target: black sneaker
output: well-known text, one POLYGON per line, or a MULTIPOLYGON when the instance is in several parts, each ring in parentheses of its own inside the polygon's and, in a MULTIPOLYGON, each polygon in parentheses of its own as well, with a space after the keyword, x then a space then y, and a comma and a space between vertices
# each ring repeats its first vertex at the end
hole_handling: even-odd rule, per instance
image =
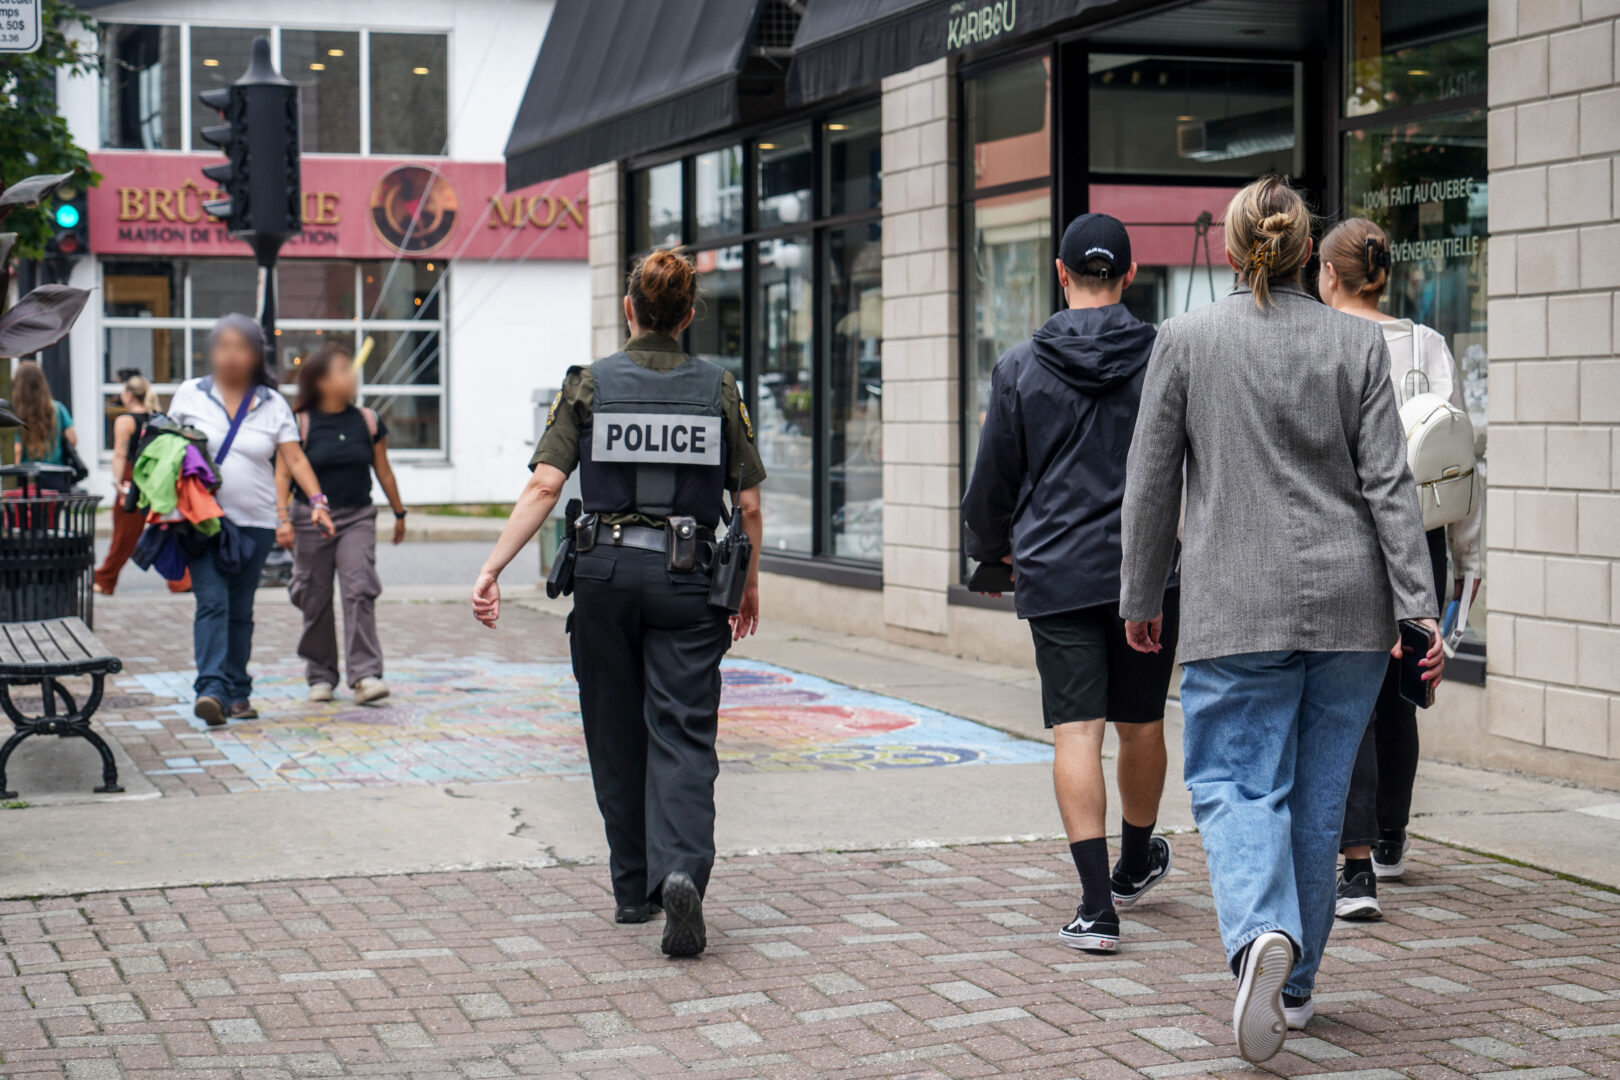
POLYGON ((1147 868, 1145 875, 1139 878, 1133 878, 1124 874, 1119 863, 1115 866, 1111 880, 1112 899, 1116 909, 1128 909, 1141 899, 1148 891, 1167 877, 1172 865, 1171 849, 1166 838, 1159 836, 1150 838, 1147 868))
POLYGON ((1303 1030, 1315 1014, 1313 1001, 1310 995, 1300 996, 1284 992, 1282 996, 1283 1010, 1288 1030, 1303 1030))
POLYGON ((1060 930, 1060 938, 1063 943, 1074 949, 1095 953, 1109 953, 1118 948, 1121 925, 1116 911, 1111 909, 1089 917, 1078 907, 1075 918, 1060 930))
POLYGON ((1405 869, 1404 860, 1409 846, 1409 842, 1405 830, 1392 834, 1382 834, 1377 842, 1372 845, 1371 856, 1374 872, 1378 880, 1392 880, 1402 878, 1405 869))
POLYGON ((662 905, 667 916, 661 944, 662 952, 672 957, 688 957, 700 954, 706 948, 706 930, 703 918, 701 896, 692 878, 683 871, 674 871, 665 878, 661 892, 662 905))
POLYGON ((1349 920, 1366 921, 1382 919, 1382 913, 1377 894, 1377 880, 1373 873, 1363 871, 1347 879, 1341 872, 1338 883, 1335 913, 1338 918, 1349 920))

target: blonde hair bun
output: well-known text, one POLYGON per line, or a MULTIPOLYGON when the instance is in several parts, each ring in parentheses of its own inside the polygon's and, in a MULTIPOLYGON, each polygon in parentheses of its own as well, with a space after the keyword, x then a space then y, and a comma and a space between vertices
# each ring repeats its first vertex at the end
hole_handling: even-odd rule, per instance
POLYGON ((1271 282, 1295 278, 1309 257, 1313 217, 1300 194, 1281 176, 1268 176, 1247 185, 1234 196, 1227 208, 1224 221, 1225 244, 1231 261, 1240 268, 1240 279, 1251 288, 1257 306, 1263 311, 1272 305, 1271 282))

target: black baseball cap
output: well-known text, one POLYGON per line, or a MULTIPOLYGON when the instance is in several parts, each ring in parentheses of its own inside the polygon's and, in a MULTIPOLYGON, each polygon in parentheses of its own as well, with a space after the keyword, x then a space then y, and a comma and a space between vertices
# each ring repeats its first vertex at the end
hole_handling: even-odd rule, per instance
POLYGON ((1109 272, 1104 276, 1108 278, 1123 278, 1129 271, 1132 264, 1131 243, 1125 227, 1118 219, 1103 213, 1086 213, 1075 218, 1067 227, 1061 241, 1059 256, 1064 265, 1074 271, 1083 272, 1087 263, 1100 257, 1109 263, 1109 272))

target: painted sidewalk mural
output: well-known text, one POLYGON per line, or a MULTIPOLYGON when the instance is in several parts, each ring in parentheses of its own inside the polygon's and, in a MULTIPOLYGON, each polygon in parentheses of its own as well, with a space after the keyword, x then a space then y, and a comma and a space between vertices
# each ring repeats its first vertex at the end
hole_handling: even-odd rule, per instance
MULTIPOLYGON (((357 706, 345 699, 326 705, 307 702, 301 662, 259 666, 253 695, 263 717, 212 730, 190 716, 192 672, 136 674, 121 683, 174 703, 153 708, 181 718, 208 737, 212 749, 167 761, 165 772, 201 772, 210 764, 232 763, 248 779, 236 788, 339 788, 384 785, 486 782, 588 772, 575 683, 568 663, 558 662, 516 664, 485 658, 393 664, 387 675, 394 696, 376 706, 357 706)), ((723 768, 778 771, 904 768, 1049 761, 1050 748, 932 709, 761 662, 726 661, 718 745, 723 768)), ((137 726, 161 720, 122 722, 137 726)))

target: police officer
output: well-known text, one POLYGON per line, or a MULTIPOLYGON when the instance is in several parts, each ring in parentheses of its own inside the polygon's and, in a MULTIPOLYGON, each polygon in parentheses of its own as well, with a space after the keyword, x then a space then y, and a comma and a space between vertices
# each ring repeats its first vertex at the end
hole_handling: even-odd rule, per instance
POLYGON ((473 615, 492 628, 499 614, 498 574, 535 534, 555 505, 568 474, 579 465, 584 514, 576 525, 571 649, 595 791, 606 829, 618 923, 642 923, 662 908, 666 918, 661 947, 668 956, 695 956, 707 943, 700 905, 715 857, 713 784, 719 770, 715 744, 721 684, 719 665, 731 642, 754 632, 758 621, 757 560, 751 562, 740 608, 734 616, 710 603, 710 562, 728 488, 756 552, 761 544, 760 482, 766 477, 734 376, 711 362, 684 354, 677 340, 695 316, 696 271, 686 257, 661 250, 641 260, 630 275, 624 309, 631 335, 623 350, 590 366, 570 368, 531 462, 532 474, 474 588, 473 615))

